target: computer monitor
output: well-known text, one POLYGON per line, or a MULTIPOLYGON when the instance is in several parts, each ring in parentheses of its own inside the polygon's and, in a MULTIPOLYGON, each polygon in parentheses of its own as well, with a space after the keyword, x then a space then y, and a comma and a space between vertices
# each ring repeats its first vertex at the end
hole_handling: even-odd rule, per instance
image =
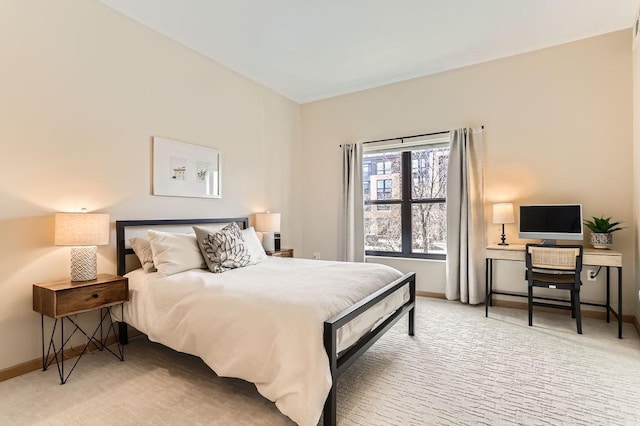
POLYGON ((519 238, 541 239, 543 243, 551 244, 555 244, 557 240, 583 240, 583 227, 582 206, 579 204, 538 204, 536 205, 521 205, 519 209, 519 238))

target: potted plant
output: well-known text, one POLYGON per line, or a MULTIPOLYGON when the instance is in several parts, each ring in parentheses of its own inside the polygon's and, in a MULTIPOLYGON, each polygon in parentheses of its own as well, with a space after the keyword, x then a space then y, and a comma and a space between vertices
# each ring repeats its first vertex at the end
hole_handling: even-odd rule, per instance
POLYGON ((611 222, 611 217, 606 218, 602 217, 592 217, 592 220, 585 220, 584 223, 591 231, 591 243, 594 248, 609 249, 613 242, 612 233, 623 229, 625 228, 618 226, 622 223, 621 221, 611 222))

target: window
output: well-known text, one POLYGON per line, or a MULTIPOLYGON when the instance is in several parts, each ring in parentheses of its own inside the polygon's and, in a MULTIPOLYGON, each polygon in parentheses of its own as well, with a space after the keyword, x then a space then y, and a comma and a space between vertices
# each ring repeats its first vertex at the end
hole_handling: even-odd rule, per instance
POLYGON ((392 179, 383 179, 377 181, 377 200, 388 199, 392 198, 392 179))
POLYGON ((421 145, 390 152, 379 153, 373 152, 363 154, 363 176, 369 177, 364 181, 365 218, 365 254, 444 259, 446 252, 446 188, 449 147, 440 145, 421 145), (375 164, 375 174, 368 173, 375 164), (370 188, 376 188, 372 194, 370 188))
POLYGON ((390 161, 381 161, 376 164, 376 174, 379 175, 387 175, 392 173, 392 162, 390 161))

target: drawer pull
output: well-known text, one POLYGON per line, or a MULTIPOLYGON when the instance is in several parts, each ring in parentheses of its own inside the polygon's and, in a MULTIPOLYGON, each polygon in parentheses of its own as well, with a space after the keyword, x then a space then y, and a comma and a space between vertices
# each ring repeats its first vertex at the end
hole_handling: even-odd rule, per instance
POLYGON ((94 299, 99 297, 99 294, 95 293, 92 295, 92 299, 93 297, 94 299))

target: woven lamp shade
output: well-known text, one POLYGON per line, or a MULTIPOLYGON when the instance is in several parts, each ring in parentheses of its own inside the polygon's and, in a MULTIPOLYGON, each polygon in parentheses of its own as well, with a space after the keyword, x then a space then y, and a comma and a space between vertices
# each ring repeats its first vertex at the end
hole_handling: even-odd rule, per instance
POLYGON ((54 244, 60 246, 74 246, 71 250, 71 281, 85 281, 97 279, 97 261, 96 246, 109 244, 109 214, 71 213, 55 213, 55 225, 54 244))
POLYGON ((55 227, 54 244, 60 246, 90 246, 105 245, 109 244, 109 214, 82 213, 55 213, 55 227))

